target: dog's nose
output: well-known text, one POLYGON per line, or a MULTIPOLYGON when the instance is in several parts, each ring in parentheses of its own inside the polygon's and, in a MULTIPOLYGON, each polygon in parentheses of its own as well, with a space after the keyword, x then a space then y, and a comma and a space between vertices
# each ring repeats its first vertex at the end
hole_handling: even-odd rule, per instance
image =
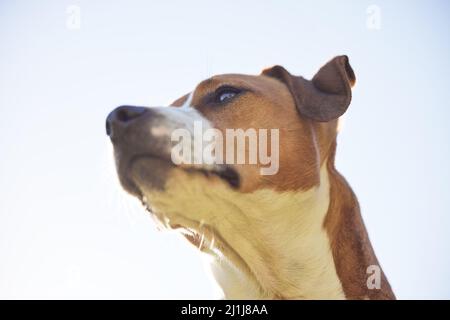
POLYGON ((120 106, 113 110, 108 116, 106 120, 106 134, 111 138, 118 134, 120 130, 125 128, 125 127, 148 111, 148 108, 143 107, 129 106, 120 106))

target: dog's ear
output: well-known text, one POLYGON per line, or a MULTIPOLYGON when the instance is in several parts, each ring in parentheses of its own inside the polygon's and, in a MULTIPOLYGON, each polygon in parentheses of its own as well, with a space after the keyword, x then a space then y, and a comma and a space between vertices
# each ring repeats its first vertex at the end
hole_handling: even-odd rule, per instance
POLYGON ((297 108, 301 114, 316 121, 325 122, 338 118, 347 110, 351 100, 351 88, 355 82, 355 76, 350 64, 347 56, 339 56, 334 58, 323 66, 316 74, 311 81, 299 76, 294 76, 281 66, 277 66, 264 70, 261 74, 276 78, 283 82, 287 86, 294 98, 297 108))

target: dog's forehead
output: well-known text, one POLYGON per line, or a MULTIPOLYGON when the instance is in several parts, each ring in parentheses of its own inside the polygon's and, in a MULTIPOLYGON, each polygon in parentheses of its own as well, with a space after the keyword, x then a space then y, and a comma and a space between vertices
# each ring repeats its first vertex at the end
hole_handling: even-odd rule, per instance
POLYGON ((224 85, 249 86, 256 86, 261 85, 262 79, 261 81, 261 76, 248 75, 242 74, 223 74, 219 75, 215 75, 199 83, 195 89, 195 92, 206 90, 213 90, 218 87, 224 85))
POLYGON ((234 74, 224 74, 220 75, 216 75, 199 83, 195 89, 194 95, 201 94, 208 91, 212 91, 222 86, 227 85, 250 89, 255 92, 260 92, 275 91, 280 89, 280 86, 284 86, 279 81, 267 76, 263 75, 256 75, 234 74))

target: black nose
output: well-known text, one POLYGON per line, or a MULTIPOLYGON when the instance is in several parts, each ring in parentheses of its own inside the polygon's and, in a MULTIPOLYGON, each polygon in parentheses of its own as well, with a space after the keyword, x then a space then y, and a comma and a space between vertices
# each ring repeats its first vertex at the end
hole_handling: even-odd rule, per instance
POLYGON ((106 134, 112 138, 122 129, 124 128, 134 120, 138 118, 147 112, 148 108, 143 107, 129 106, 120 106, 113 110, 108 116, 106 120, 106 134))

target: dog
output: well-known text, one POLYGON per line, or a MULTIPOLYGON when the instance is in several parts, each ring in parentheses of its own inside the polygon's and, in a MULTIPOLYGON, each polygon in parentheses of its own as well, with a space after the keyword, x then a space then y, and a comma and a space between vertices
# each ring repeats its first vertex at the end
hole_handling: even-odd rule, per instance
MULTIPOLYGON (((212 272, 227 299, 395 299, 392 289, 377 260, 362 219, 357 198, 347 182, 334 166, 338 118, 345 113, 351 101, 355 75, 347 56, 337 56, 321 67, 311 80, 290 74, 283 66, 272 66, 256 76, 236 74, 216 75, 198 84, 194 90, 178 99, 168 107, 144 107, 122 106, 115 109, 107 116, 106 131, 112 141, 119 180, 124 189, 142 201, 143 205, 165 227, 180 230, 187 239, 202 251, 212 256, 212 272), (265 167, 263 163, 219 163, 194 160, 189 163, 177 162, 173 155, 173 132, 179 128, 192 133, 195 122, 207 128, 224 133, 227 129, 256 130, 278 129, 279 153, 271 159, 278 164, 276 173, 263 175, 261 170, 265 167)), ((277 141, 268 144, 274 148, 277 141)))

